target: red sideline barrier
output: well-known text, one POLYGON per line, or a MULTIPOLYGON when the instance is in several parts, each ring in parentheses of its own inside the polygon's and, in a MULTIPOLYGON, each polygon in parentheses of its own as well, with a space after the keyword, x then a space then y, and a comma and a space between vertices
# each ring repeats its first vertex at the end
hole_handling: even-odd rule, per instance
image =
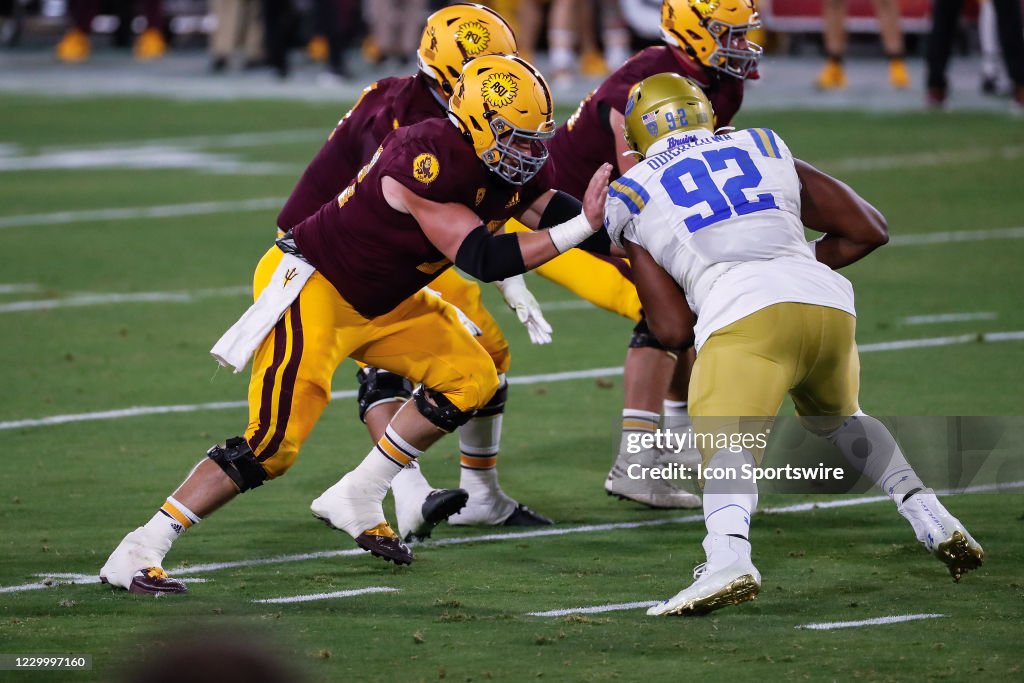
MULTIPOLYGON (((822 10, 822 0, 760 0, 757 5, 764 27, 769 31, 819 33, 823 31, 822 10)), ((901 12, 901 27, 905 33, 928 33, 930 29, 930 0, 898 0, 901 12)), ((848 0, 846 25, 848 32, 861 33, 879 33, 879 27, 872 0, 848 0)))

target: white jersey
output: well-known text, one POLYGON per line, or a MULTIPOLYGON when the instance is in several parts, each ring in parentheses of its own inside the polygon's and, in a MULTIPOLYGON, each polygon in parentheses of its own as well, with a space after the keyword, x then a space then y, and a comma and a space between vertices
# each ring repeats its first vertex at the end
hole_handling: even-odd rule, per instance
POLYGON ((751 129, 716 135, 704 130, 688 131, 652 144, 647 158, 610 185, 604 225, 615 245, 628 240, 644 248, 683 288, 690 306, 698 317, 695 332, 697 350, 712 333, 767 306, 788 301, 833 307, 855 315, 853 290, 848 280, 815 259, 805 239, 800 214, 800 185, 791 153, 782 140, 769 129, 751 129))

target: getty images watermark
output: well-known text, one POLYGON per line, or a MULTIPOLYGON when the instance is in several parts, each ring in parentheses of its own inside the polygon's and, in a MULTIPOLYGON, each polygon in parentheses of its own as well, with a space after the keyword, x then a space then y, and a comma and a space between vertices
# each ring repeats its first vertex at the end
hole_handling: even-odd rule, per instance
POLYGON ((699 450, 714 453, 725 450, 731 453, 752 452, 763 453, 767 448, 771 427, 762 432, 750 433, 702 433, 691 430, 677 431, 670 429, 658 429, 652 432, 635 432, 627 435, 626 452, 635 455, 647 450, 657 450, 664 454, 684 455, 689 453, 693 462, 667 462, 653 466, 634 463, 627 466, 627 476, 632 479, 745 481, 753 480, 824 481, 842 481, 847 473, 842 467, 830 467, 822 463, 809 466, 788 464, 772 467, 744 463, 738 467, 728 466, 708 467, 701 460, 699 450))

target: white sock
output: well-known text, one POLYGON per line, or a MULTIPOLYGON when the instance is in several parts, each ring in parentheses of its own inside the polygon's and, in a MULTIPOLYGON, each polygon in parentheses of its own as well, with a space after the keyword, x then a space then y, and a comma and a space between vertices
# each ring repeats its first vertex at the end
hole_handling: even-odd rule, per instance
POLYGON ((401 498, 407 498, 411 500, 420 500, 426 498, 433 488, 423 474, 417 460, 401 469, 391 482, 391 490, 396 499, 401 498))
POLYGON ((416 460, 423 452, 408 444, 389 424, 380 440, 357 467, 350 472, 352 484, 359 487, 366 496, 383 499, 392 481, 402 469, 416 460))
POLYGON ((603 36, 605 47, 605 59, 610 70, 614 71, 620 66, 628 60, 631 55, 630 42, 631 38, 628 29, 622 28, 606 28, 603 32, 603 36))
POLYGON ((879 420, 859 411, 855 415, 845 420, 841 427, 825 438, 838 448, 852 465, 873 481, 896 503, 900 505, 909 493, 926 488, 906 459, 891 433, 879 420))
POLYGON ((556 72, 571 70, 575 60, 575 56, 573 48, 575 40, 575 35, 573 31, 554 29, 549 31, 548 37, 550 48, 550 62, 552 70, 556 72))
POLYGON ((756 481, 751 477, 743 477, 742 465, 747 464, 753 467, 755 460, 748 451, 733 452, 722 448, 710 459, 707 468, 731 468, 735 473, 735 479, 710 479, 706 481, 703 498, 703 508, 706 527, 710 535, 735 536, 749 538, 750 516, 756 506, 758 497, 756 481))
POLYGON ((147 535, 160 543, 161 546, 170 544, 202 519, 173 497, 168 497, 165 502, 151 520, 143 526, 147 535))
POLYGON ((653 412, 626 408, 622 412, 622 424, 619 451, 620 458, 630 453, 636 453, 640 447, 640 440, 646 435, 653 435, 658 426, 659 415, 653 412))

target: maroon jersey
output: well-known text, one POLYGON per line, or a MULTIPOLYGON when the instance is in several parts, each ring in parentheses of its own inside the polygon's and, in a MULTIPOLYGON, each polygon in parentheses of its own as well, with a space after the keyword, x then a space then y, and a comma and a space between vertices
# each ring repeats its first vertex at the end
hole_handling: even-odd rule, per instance
POLYGON ((668 46, 657 46, 644 49, 624 64, 582 102, 578 110, 558 129, 554 138, 547 145, 558 172, 557 188, 578 198, 582 198, 593 174, 605 162, 612 163, 614 180, 618 175, 614 133, 609 125, 609 108, 624 113, 629 90, 640 80, 659 73, 672 72, 692 79, 704 90, 714 109, 718 126, 728 126, 743 102, 744 80, 707 70, 702 66, 678 56, 668 46))
POLYGON ((322 205, 334 199, 355 177, 389 133, 400 126, 408 126, 429 118, 444 117, 446 107, 436 99, 426 76, 419 72, 416 76, 383 79, 366 88, 358 101, 339 123, 304 172, 278 217, 278 226, 287 231, 318 211, 322 205))
POLYGON ((359 313, 368 318, 384 314, 430 282, 451 264, 428 239, 411 215, 393 210, 384 198, 381 186, 382 177, 390 177, 422 197, 440 203, 460 203, 472 209, 491 229, 497 229, 509 218, 519 214, 553 184, 548 164, 525 186, 511 186, 485 167, 471 146, 449 120, 436 118, 392 131, 370 161, 342 193, 292 230, 299 250, 359 313))

